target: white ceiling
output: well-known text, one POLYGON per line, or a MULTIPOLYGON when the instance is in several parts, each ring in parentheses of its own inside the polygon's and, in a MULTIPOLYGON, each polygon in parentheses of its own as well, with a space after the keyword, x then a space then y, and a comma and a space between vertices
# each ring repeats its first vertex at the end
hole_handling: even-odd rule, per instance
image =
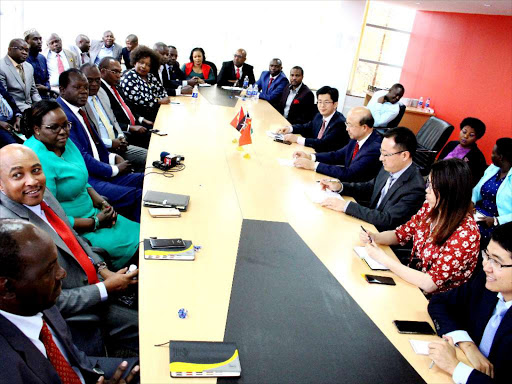
POLYGON ((479 14, 502 15, 507 15, 512 16, 512 0, 471 0, 467 1, 457 0, 447 0, 443 1, 433 0, 380 0, 379 2, 403 6, 419 10, 461 13, 479 14))

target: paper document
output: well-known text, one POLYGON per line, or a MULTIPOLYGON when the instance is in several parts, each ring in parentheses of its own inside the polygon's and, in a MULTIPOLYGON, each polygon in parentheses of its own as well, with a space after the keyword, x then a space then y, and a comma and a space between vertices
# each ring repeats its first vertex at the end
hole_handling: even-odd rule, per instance
POLYGON ((280 165, 282 166, 293 167, 294 165, 294 159, 290 159, 278 158, 277 160, 280 165))
POLYGON ((328 198, 335 198, 341 200, 345 200, 339 195, 341 194, 328 190, 322 190, 320 184, 316 183, 314 185, 308 188, 304 189, 304 192, 309 199, 314 203, 320 204, 328 198))
POLYGON ((360 258, 364 260, 372 270, 388 270, 390 269, 380 263, 371 258, 368 254, 365 247, 360 246, 358 247, 354 247, 354 250, 360 258))
POLYGON ((240 87, 230 86, 223 86, 220 88, 227 90, 236 91, 240 91, 244 89, 240 87))
POLYGON ((283 134, 279 134, 269 130, 267 131, 266 132, 267 136, 268 136, 273 139, 277 139, 284 140, 284 136, 283 134))
POLYGON ((201 83, 197 85, 199 85, 199 87, 211 87, 211 84, 205 83, 201 83))
POLYGON ((482 221, 485 217, 485 215, 478 211, 476 211, 474 215, 474 220, 477 222, 482 221))
POLYGON ((429 350, 428 345, 432 342, 430 341, 429 341, 409 339, 411 345, 415 353, 419 355, 427 355, 429 354, 429 350))

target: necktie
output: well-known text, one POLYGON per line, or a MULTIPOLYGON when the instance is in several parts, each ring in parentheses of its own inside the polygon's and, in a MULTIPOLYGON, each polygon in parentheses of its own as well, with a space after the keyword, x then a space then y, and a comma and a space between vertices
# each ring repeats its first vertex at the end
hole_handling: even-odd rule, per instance
POLYGON ((15 67, 17 67, 18 71, 22 81, 23 81, 24 84, 26 81, 24 71, 22 64, 19 64, 15 67))
POLYGON ((85 112, 81 109, 79 109, 78 113, 80 114, 84 121, 94 143, 98 146, 99 142, 98 136, 95 130, 91 125, 89 120, 85 112))
POLYGON ((130 109, 125 103, 118 92, 115 87, 112 87, 112 89, 116 97, 120 103, 125 112, 129 118, 130 120, 130 125, 135 125, 135 119, 130 109))
POLYGON ((75 258, 79 263, 86 274, 88 278, 89 284, 95 284, 99 282, 94 266, 89 258, 77 240, 73 233, 63 220, 43 201, 41 203, 41 208, 45 214, 48 221, 59 236, 69 248, 75 258))
POLYGON ((7 119, 10 115, 10 111, 12 111, 12 110, 7 102, 4 97, 0 94, 0 114, 6 118, 7 119))
POLYGON ((60 74, 65 71, 64 66, 59 53, 57 53, 57 60, 58 70, 59 74, 60 74))
POLYGON ((320 139, 322 138, 325 131, 326 126, 326 122, 324 119, 320 130, 318 134, 317 138, 320 139))
POLYGON ((238 68, 236 68, 236 79, 239 80, 240 78, 240 69, 238 68))
POLYGON ((103 112, 102 108, 100 106, 96 95, 92 97, 94 107, 97 112, 99 116, 101 121, 105 127, 107 131, 108 135, 111 140, 114 140, 116 137, 112 126, 109 119, 108 118, 103 112))
POLYGON ((81 63, 82 65, 86 63, 85 58, 87 57, 87 53, 82 52, 81 55, 81 63))
POLYGON ((479 348, 483 355, 487 357, 489 356, 490 351, 495 335, 500 324, 507 310, 505 302, 500 298, 497 304, 495 313, 490 319, 485 329, 479 348))
POLYGON ((168 72, 166 66, 167 65, 163 65, 162 76, 162 83, 164 82, 164 78, 165 79, 169 80, 169 77, 168 72))
POLYGON ((48 359, 56 371, 63 384, 81 384, 81 381, 78 376, 69 363, 62 354, 57 346, 47 325, 43 319, 43 326, 39 337, 45 347, 48 359))
POLYGON ((353 160, 359 151, 359 144, 357 141, 356 144, 354 148, 352 156, 352 160, 353 160))
POLYGON ((387 193, 389 189, 393 183, 395 178, 391 175, 390 175, 381 192, 378 202, 376 206, 378 208, 380 205, 384 197, 387 193))
POLYGON ((269 89, 274 79, 274 78, 271 77, 269 81, 267 89, 269 89))

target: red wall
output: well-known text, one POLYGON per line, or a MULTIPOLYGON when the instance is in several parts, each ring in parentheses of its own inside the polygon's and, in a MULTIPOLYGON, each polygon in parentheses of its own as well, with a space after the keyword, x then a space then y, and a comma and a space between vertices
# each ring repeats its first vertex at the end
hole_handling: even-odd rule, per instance
POLYGON ((431 97, 431 105, 435 110, 436 116, 451 123, 455 128, 451 139, 458 139, 460 121, 465 117, 470 116, 479 118, 486 124, 487 130, 485 136, 477 142, 489 165, 492 148, 498 138, 506 136, 512 137, 512 16, 481 15, 419 11, 416 16, 401 76, 401 82, 405 88, 405 98, 431 97))

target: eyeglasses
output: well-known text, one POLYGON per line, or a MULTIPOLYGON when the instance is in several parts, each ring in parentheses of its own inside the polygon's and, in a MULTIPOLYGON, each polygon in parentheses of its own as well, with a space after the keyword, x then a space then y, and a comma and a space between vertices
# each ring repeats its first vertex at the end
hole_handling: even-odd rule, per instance
POLYGON ((244 56, 236 54, 234 54, 234 57, 241 59, 245 57, 244 56))
POLYGON ((487 249, 483 250, 482 251, 482 257, 484 262, 489 262, 491 266, 494 270, 502 270, 502 268, 507 268, 512 267, 512 264, 506 265, 501 264, 501 263, 494 259, 489 257, 489 253, 488 253, 487 249))
POLYGON ((382 153, 382 150, 380 153, 381 156, 386 157, 390 157, 395 155, 398 154, 405 152, 407 151, 403 150, 402 151, 398 151, 393 153, 387 154, 382 153))
POLYGON ((317 104, 320 105, 326 105, 333 104, 333 101, 318 101, 317 104))
POLYGON ((432 188, 432 186, 431 182, 429 178, 427 178, 425 188, 427 190, 432 188))
POLYGON ((20 51, 27 52, 29 52, 29 48, 14 46, 10 48, 16 49, 20 51))
POLYGON ((117 70, 105 69, 108 71, 116 75, 121 75, 122 73, 122 71, 117 70))
POLYGON ((357 127, 360 125, 354 125, 348 122, 346 122, 344 123, 346 127, 357 127))
POLYGON ((66 122, 65 125, 56 125, 58 124, 50 125, 41 125, 42 128, 45 128, 50 130, 54 133, 56 133, 61 132, 59 131, 63 129, 66 130, 70 130, 72 126, 72 123, 70 122, 66 122))

